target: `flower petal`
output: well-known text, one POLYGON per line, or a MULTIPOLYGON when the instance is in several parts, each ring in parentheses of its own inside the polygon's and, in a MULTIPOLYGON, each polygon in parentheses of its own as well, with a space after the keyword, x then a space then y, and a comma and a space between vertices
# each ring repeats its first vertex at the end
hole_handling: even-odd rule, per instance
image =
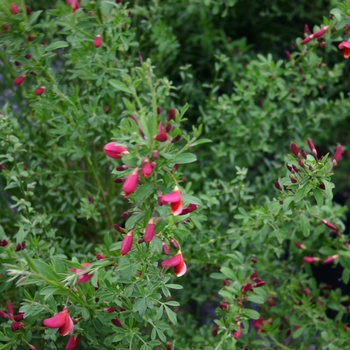
POLYGON ((64 336, 70 333, 74 330, 74 325, 72 320, 68 313, 67 311, 66 318, 65 322, 63 326, 59 328, 59 334, 63 336, 64 336))
POLYGON ((66 307, 65 307, 63 311, 62 311, 50 318, 44 320, 43 323, 44 326, 50 328, 59 328, 63 326, 66 322, 68 311, 66 307))
POLYGON ((182 212, 182 202, 180 199, 180 201, 173 203, 171 203, 171 211, 174 216, 180 215, 182 212))
POLYGON ((182 252, 178 253, 174 256, 170 258, 165 260, 161 263, 162 267, 174 267, 178 265, 182 262, 183 262, 183 258, 181 253, 182 252))
POLYGON ((174 267, 174 271, 177 276, 177 277, 181 277, 182 276, 186 273, 187 269, 187 267, 184 261, 182 259, 182 262, 178 265, 174 267))

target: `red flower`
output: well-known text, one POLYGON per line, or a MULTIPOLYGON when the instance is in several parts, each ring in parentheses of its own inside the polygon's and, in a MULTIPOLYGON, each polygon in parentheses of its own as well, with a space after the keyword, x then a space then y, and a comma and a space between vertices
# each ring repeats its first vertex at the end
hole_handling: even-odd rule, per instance
POLYGON ((103 255, 98 253, 98 254, 95 255, 97 259, 97 260, 101 260, 105 259, 105 255, 104 257, 103 255))
POLYGON ((346 57, 346 59, 350 57, 350 40, 346 41, 344 41, 339 44, 338 47, 341 50, 343 50, 343 55, 345 59, 346 57))
POLYGON ((308 140, 308 144, 311 151, 317 160, 317 151, 311 139, 310 138, 306 139, 308 140))
POLYGON ((169 121, 175 118, 176 113, 174 108, 170 108, 168 112, 167 119, 169 121))
POLYGON ((43 94, 46 88, 44 87, 41 87, 37 88, 34 92, 35 94, 39 96, 43 94))
POLYGON ((197 209, 197 205, 195 204, 191 204, 193 203, 189 204, 186 208, 185 207, 179 215, 185 215, 194 211, 197 209))
POLYGON ((18 86, 22 84, 25 78, 25 77, 26 76, 22 75, 20 76, 15 79, 14 79, 13 83, 18 86))
POLYGON ((168 246, 163 242, 162 241, 162 246, 163 252, 167 255, 169 255, 170 252, 168 246))
POLYGON ((339 254, 336 254, 327 258, 323 261, 323 264, 327 264, 331 263, 339 257, 339 254))
POLYGON ((175 186, 174 190, 169 194, 164 195, 161 197, 163 205, 164 204, 170 203, 171 205, 171 211, 174 216, 179 215, 182 213, 182 205, 181 194, 179 189, 178 186, 175 186))
POLYGON ((136 167, 129 175, 125 181, 122 187, 122 191, 124 192, 124 197, 126 198, 132 193, 136 190, 138 182, 138 167, 136 167))
POLYGON ((66 4, 69 5, 71 5, 72 11, 75 13, 78 8, 79 8, 79 4, 78 0, 66 0, 66 4))
POLYGON ((146 243, 151 242, 154 237, 154 222, 153 218, 150 218, 148 224, 147 224, 144 236, 144 240, 146 243))
POLYGON ((167 133, 163 131, 162 122, 160 122, 158 126, 158 134, 153 138, 156 140, 160 142, 165 142, 167 139, 167 133))
POLYGON ((131 249, 133 240, 133 232, 131 229, 124 238, 122 242, 122 243, 120 251, 122 256, 126 255, 131 249))
POLYGON ((321 222, 326 226, 329 228, 337 231, 338 229, 335 225, 324 219, 321 219, 321 222))
POLYGON ((177 254, 174 256, 168 259, 163 261, 161 264, 163 268, 168 267, 174 267, 174 271, 178 278, 179 277, 183 276, 186 273, 187 269, 186 265, 183 258, 181 251, 179 250, 177 254))
POLYGON ((72 332, 74 328, 74 326, 73 322, 68 313, 68 310, 66 306, 65 306, 63 310, 57 314, 50 318, 44 320, 43 323, 44 326, 50 328, 58 328, 59 332, 60 335, 64 336, 72 332))
POLYGON ((122 155, 125 154, 129 153, 127 149, 123 146, 119 145, 115 142, 109 142, 109 143, 105 145, 103 150, 106 155, 111 158, 118 159, 122 158, 122 155))
POLYGON ((14 4, 10 4, 10 12, 14 15, 18 14, 19 10, 18 6, 14 4))
POLYGON ((336 150, 333 161, 332 160, 333 166, 333 167, 337 165, 339 161, 342 154, 342 146, 340 145, 338 145, 336 149, 336 150))
POLYGON ((143 163, 141 172, 144 177, 147 178, 152 174, 153 169, 151 164, 148 158, 146 156, 143 163))
MULTIPOLYGON (((81 273, 85 270, 81 269, 77 269, 71 268, 70 270, 74 273, 79 274, 81 274, 80 275, 77 280, 77 283, 85 283, 89 281, 92 277, 93 275, 88 273, 82 274, 81 273)), ((81 264, 83 267, 87 267, 92 264, 89 263, 83 263, 81 264)))
POLYGON ((94 40, 93 43, 93 45, 97 48, 99 48, 102 44, 102 40, 100 35, 97 35, 94 40))
POLYGON ((66 350, 74 350, 78 344, 79 340, 78 336, 76 336, 72 335, 69 339, 67 344, 66 346, 66 350))
POLYGON ((307 264, 312 264, 316 262, 317 261, 321 260, 320 259, 316 257, 312 257, 307 256, 303 257, 304 262, 309 263, 307 264))
POLYGON ((291 146, 291 150, 294 154, 296 156, 300 159, 301 157, 301 155, 298 148, 294 142, 292 142, 290 148, 291 146))

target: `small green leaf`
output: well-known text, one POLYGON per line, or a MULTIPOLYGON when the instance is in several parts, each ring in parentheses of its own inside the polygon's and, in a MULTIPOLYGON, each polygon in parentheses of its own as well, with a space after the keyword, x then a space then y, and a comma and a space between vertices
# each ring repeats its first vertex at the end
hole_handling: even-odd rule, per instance
POLYGON ((120 81, 115 79, 110 79, 112 80, 109 80, 110 85, 111 85, 118 90, 122 91, 126 93, 132 94, 133 93, 131 89, 124 83, 120 81))
POLYGON ((322 192, 319 188, 315 188, 313 191, 313 194, 316 200, 318 206, 321 207, 323 204, 323 197, 322 192))
POLYGON ((166 284, 166 287, 172 289, 183 289, 183 286, 176 284, 166 284))
POLYGON ((54 42, 48 45, 45 49, 45 51, 51 51, 61 48, 67 47, 70 45, 67 42, 63 41, 57 41, 55 42, 54 42))
POLYGON ((195 162, 197 159, 195 155, 191 153, 184 153, 174 157, 171 161, 171 163, 176 164, 185 164, 195 162))
POLYGON ((259 312, 256 311, 251 309, 245 309, 243 310, 246 315, 251 319, 258 319, 260 315, 259 312))
POLYGON ((164 305, 165 310, 171 322, 175 325, 177 324, 177 318, 176 313, 171 310, 168 306, 164 305))
POLYGON ((227 278, 234 280, 238 279, 237 278, 237 277, 233 270, 227 267, 223 266, 222 268, 221 266, 220 272, 224 274, 227 278))
POLYGON ((303 233, 304 237, 308 237, 310 234, 310 224, 308 218, 303 214, 301 214, 300 217, 300 221, 302 233, 303 233))

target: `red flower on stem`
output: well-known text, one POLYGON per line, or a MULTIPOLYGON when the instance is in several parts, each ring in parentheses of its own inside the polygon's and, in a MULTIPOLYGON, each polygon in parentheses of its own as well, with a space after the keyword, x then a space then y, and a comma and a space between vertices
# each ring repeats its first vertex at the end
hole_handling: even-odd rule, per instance
POLYGON ((148 158, 146 156, 143 163, 141 172, 144 177, 147 178, 152 174, 153 169, 151 164, 148 158))
POLYGON ((43 325, 48 328, 58 328, 59 334, 63 336, 64 336, 72 332, 74 328, 74 325, 72 320, 68 312, 68 308, 65 306, 63 310, 57 314, 50 318, 46 319, 43 321, 43 325))
POLYGON ((132 193, 136 190, 138 183, 138 167, 136 167, 129 175, 125 181, 122 187, 122 191, 124 192, 124 197, 126 198, 132 193))
POLYGON ((122 256, 126 255, 131 249, 133 241, 133 232, 131 229, 124 238, 122 242, 121 248, 120 251, 122 256))
POLYGON ((96 35, 95 40, 94 38, 93 44, 95 48, 99 48, 102 44, 102 40, 100 35, 96 35))
POLYGON ((348 58, 350 57, 350 40, 345 41, 341 42, 338 46, 339 49, 343 51, 343 57, 347 59, 348 58))
POLYGON ((22 84, 25 78, 25 77, 26 76, 22 75, 20 76, 15 79, 14 79, 13 83, 18 86, 22 84))
POLYGON ((342 146, 340 145, 338 145, 336 149, 336 150, 333 161, 332 160, 333 167, 337 165, 341 157, 342 153, 342 146))
POLYGON ((110 142, 105 145, 103 150, 106 155, 111 158, 118 159, 122 158, 123 155, 129 153, 127 149, 123 146, 117 144, 117 142, 110 142))
POLYGON ((35 94, 39 96, 43 94, 46 88, 47 87, 41 87, 37 88, 34 92, 35 94))
POLYGON ((18 14, 19 10, 18 6, 14 4, 10 4, 10 12, 14 15, 18 14))
POLYGON ((309 263, 307 264, 312 264, 320 260, 319 258, 315 257, 306 256, 304 257, 303 258, 304 262, 309 263))
MULTIPOLYGON (((80 275, 77 280, 77 283, 85 283, 89 281, 92 277, 94 275, 87 273, 81 274, 84 270, 82 269, 78 269, 70 268, 70 271, 77 274, 80 274, 80 275)), ((91 265, 91 263, 83 263, 81 264, 83 267, 87 267, 91 265)))
POLYGON ((169 267, 173 267, 174 269, 175 274, 179 277, 183 276, 186 273, 187 269, 186 265, 183 258, 181 251, 179 250, 177 254, 174 256, 168 259, 163 261, 161 264, 163 268, 169 267))
POLYGON ((74 350, 78 344, 79 340, 78 336, 76 336, 72 335, 72 337, 71 335, 66 346, 66 350, 74 350))
POLYGON ((169 203, 171 204, 171 211, 174 216, 179 215, 182 213, 182 204, 181 193, 177 185, 174 189, 170 194, 168 194, 161 196, 161 200, 163 205, 169 203))
POLYGON ((154 219, 152 218, 150 218, 148 224, 147 224, 144 236, 144 241, 147 243, 151 242, 155 235, 154 232, 154 219))
POLYGON ((24 323, 20 322, 19 321, 23 320, 24 316, 24 313, 20 312, 15 315, 14 312, 13 307, 10 301, 7 301, 6 303, 7 305, 8 313, 3 312, 5 311, 0 310, 0 317, 4 318, 5 319, 10 320, 12 321, 11 326, 12 331, 14 332, 20 330, 24 325, 24 323))
POLYGON ((160 142, 164 142, 166 141, 168 136, 167 137, 167 133, 163 131, 163 129, 162 122, 160 122, 158 126, 158 133, 155 137, 154 135, 154 139, 160 142))

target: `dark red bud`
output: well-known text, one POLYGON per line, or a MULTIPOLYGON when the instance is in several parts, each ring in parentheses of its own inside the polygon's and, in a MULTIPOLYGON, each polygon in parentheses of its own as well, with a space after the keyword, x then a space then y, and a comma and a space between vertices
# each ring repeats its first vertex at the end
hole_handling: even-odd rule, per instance
POLYGON ((176 113, 174 108, 170 108, 168 112, 167 119, 169 121, 175 118, 176 113))

